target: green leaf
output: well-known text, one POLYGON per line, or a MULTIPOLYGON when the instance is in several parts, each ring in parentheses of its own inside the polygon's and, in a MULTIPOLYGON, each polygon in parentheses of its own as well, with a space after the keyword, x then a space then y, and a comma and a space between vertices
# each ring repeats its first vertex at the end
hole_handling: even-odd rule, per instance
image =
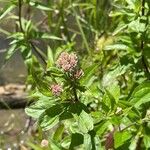
POLYGON ((146 23, 140 22, 140 18, 138 18, 138 19, 133 21, 129 23, 128 28, 129 26, 129 31, 140 33, 138 32, 144 32, 146 29, 146 23))
POLYGON ((44 98, 44 95, 42 99, 37 101, 36 103, 32 105, 27 108, 25 108, 25 110, 26 114, 34 118, 38 119, 41 115, 44 111, 45 112, 46 109, 51 107, 53 103, 53 101, 51 101, 51 99, 47 97, 48 98, 44 98))
POLYGON ((9 49, 8 47, 8 49, 5 56, 5 62, 7 62, 14 54, 17 50, 17 45, 11 45, 9 49))
POLYGON ((59 119, 58 116, 52 117, 52 119, 50 115, 49 117, 47 114, 42 114, 40 117, 39 123, 41 127, 44 131, 48 130, 52 128, 59 123, 59 119))
POLYGON ((115 44, 111 45, 105 46, 104 50, 116 50, 114 49, 119 50, 127 50, 129 47, 127 45, 123 44, 115 44))
POLYGON ((65 136, 62 142, 61 141, 61 146, 66 149, 69 149, 71 141, 71 140, 70 136, 65 136))
POLYGON ((97 135, 102 136, 108 128, 108 127, 111 123, 108 121, 104 121, 106 120, 102 121, 95 127, 96 133, 97 135))
POLYGON ((105 93, 103 97, 103 101, 106 106, 110 108, 109 109, 113 110, 115 106, 116 102, 117 104, 120 96, 120 88, 116 82, 113 83, 107 87, 105 89, 105 93))
POLYGON ((92 148, 91 140, 91 136, 88 134, 84 134, 84 149, 87 150, 91 150, 92 148))
POLYGON ((31 1, 30 0, 29 5, 41 10, 48 11, 52 11, 53 9, 48 7, 45 5, 41 3, 35 1, 31 1))
POLYGON ((62 38, 52 35, 50 35, 46 33, 42 34, 41 38, 45 39, 58 40, 64 40, 62 38))
POLYGON ((144 135, 143 139, 145 147, 148 148, 150 148, 150 136, 148 135, 144 135))
POLYGON ((55 125, 59 123, 59 116, 62 114, 63 110, 63 105, 59 104, 57 104, 45 110, 45 112, 41 114, 40 118, 39 119, 39 123, 43 130, 48 130, 55 126, 55 125))
POLYGON ((73 150, 74 148, 75 147, 80 145, 83 144, 83 135, 78 133, 74 133, 73 135, 72 133, 71 139, 71 143, 69 149, 69 150, 73 150))
POLYGON ((114 135, 114 147, 117 148, 123 145, 124 143, 125 145, 125 141, 126 143, 132 136, 130 132, 128 131, 123 131, 121 132, 115 132, 114 135))
POLYGON ((70 104, 68 111, 72 113, 73 114, 75 114, 80 115, 82 111, 86 111, 84 112, 89 113, 89 111, 87 107, 87 106, 80 102, 78 102, 70 104))
POLYGON ((64 76, 64 74, 59 68, 55 67, 51 67, 47 68, 47 73, 46 71, 47 75, 52 75, 56 77, 60 77, 64 76))
POLYGON ((88 131, 92 130, 94 128, 93 123, 93 118, 89 115, 91 114, 86 113, 83 109, 81 113, 78 117, 78 121, 79 129, 82 131, 80 132, 87 133, 88 133, 88 131))
POLYGON ((60 141, 62 137, 62 135, 64 131, 64 124, 60 124, 58 128, 56 130, 53 136, 53 140, 56 141, 60 141))
POLYGON ((136 87, 131 96, 130 100, 133 105, 138 108, 139 106, 145 103, 150 102, 150 82, 149 81, 142 83, 142 84, 137 87, 136 87))
POLYGON ((113 36, 114 36, 118 34, 120 32, 126 28, 127 28, 127 24, 125 24, 121 22, 115 30, 114 29, 113 36))
POLYGON ((0 20, 4 18, 7 14, 15 8, 15 5, 11 4, 9 5, 8 5, 4 8, 2 12, 0 12, 0 20))
POLYGON ((117 103, 119 99, 120 95, 120 89, 119 85, 115 82, 113 84, 109 85, 106 89, 106 91, 109 97, 113 102, 114 100, 116 104, 117 103))
POLYGON ((55 105, 49 108, 45 111, 46 115, 51 116, 49 117, 54 117, 59 115, 63 112, 63 108, 64 109, 62 104, 55 104, 55 105))
POLYGON ((93 78, 95 72, 98 67, 98 65, 96 64, 94 64, 89 67, 85 69, 87 70, 84 70, 84 75, 81 80, 81 83, 84 85, 88 85, 89 87, 92 83, 89 84, 89 81, 92 81, 89 79, 93 78))
POLYGON ((50 145, 51 149, 49 150, 62 150, 62 149, 54 140, 50 140, 50 145))
POLYGON ((41 147, 36 144, 29 142, 27 142, 27 145, 31 147, 29 148, 31 148, 35 150, 43 150, 41 147))
POLYGON ((47 52, 47 68, 52 67, 54 64, 54 58, 52 50, 48 45, 47 52))

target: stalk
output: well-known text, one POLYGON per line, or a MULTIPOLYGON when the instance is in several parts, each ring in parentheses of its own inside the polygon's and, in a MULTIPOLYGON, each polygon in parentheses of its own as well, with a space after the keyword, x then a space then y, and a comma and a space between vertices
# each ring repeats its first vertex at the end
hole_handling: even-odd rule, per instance
MULTIPOLYGON (((145 73, 148 75, 148 79, 150 79, 149 75, 150 75, 149 69, 147 63, 147 61, 144 55, 144 42, 142 38, 141 41, 141 46, 142 58, 142 62, 144 69, 145 73)), ((141 16, 144 16, 145 14, 145 0, 142 0, 142 5, 141 16)), ((142 36, 144 36, 143 34, 142 36)))
POLYGON ((22 18, 21 20, 22 16, 22 0, 18 0, 18 4, 19 8, 18 12, 19 20, 19 24, 21 32, 24 34, 24 38, 26 38, 26 41, 32 48, 34 50, 44 63, 45 67, 46 66, 46 62, 42 55, 41 56, 41 52, 40 54, 36 47, 31 40, 30 42, 28 38, 27 40, 27 35, 26 37, 25 32, 22 25, 22 18))

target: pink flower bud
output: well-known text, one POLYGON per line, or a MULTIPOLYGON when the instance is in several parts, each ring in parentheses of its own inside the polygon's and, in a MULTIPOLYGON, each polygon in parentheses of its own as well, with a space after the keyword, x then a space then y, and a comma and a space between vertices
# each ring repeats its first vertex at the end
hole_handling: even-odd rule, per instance
POLYGON ((59 96, 62 91, 62 86, 58 84, 55 84, 51 85, 51 88, 53 95, 59 96))
POLYGON ((48 147, 49 142, 47 141, 49 140, 43 139, 41 142, 41 147, 44 147, 42 148, 47 147, 48 147))
POLYGON ((84 74, 84 73, 82 69, 78 70, 77 70, 74 75, 74 76, 76 79, 80 79, 84 74))
POLYGON ((57 65, 65 71, 71 71, 76 67, 78 60, 77 56, 75 55, 77 54, 72 53, 70 54, 66 52, 62 52, 59 57, 57 61, 57 65))

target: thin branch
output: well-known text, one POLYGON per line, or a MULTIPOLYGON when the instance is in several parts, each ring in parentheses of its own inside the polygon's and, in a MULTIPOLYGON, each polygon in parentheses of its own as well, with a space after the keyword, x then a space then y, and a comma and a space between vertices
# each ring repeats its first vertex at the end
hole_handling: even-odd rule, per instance
POLYGON ((18 14, 19 18, 19 23, 21 32, 25 33, 24 32, 22 25, 22 18, 21 20, 22 12, 22 0, 18 0, 19 10, 18 14))
POLYGON ((73 86, 73 92, 75 97, 75 101, 78 101, 78 98, 76 89, 74 85, 73 86))
MULTIPOLYGON (((144 42, 145 41, 141 40, 141 46, 142 58, 142 62, 144 69, 145 73, 149 75, 150 74, 149 69, 147 65, 147 63, 145 57, 143 53, 144 49, 144 42)), ((142 0, 142 8, 141 12, 142 14, 140 15, 144 16, 145 14, 145 0, 142 0)))
MULTIPOLYGON (((24 34, 24 38, 25 36, 25 32, 22 25, 22 18, 21 20, 22 16, 22 0, 18 0, 19 10, 18 14, 19 18, 19 24, 21 32, 24 34)), ((36 47, 32 42, 27 39, 27 44, 28 42, 31 46, 33 50, 34 50, 44 63, 45 66, 46 64, 46 62, 42 55, 40 54, 36 48, 36 47)))
POLYGON ((36 47, 30 40, 29 42, 32 48, 38 55, 44 63, 46 66, 46 62, 42 55, 40 54, 36 48, 36 47))

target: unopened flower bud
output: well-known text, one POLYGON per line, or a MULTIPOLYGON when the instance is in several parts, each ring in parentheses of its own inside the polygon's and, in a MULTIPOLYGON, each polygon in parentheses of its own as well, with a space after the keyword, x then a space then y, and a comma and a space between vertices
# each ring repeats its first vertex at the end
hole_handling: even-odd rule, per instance
POLYGON ((52 87, 51 88, 53 95, 58 96, 59 96, 62 91, 62 86, 58 84, 54 84, 50 86, 52 87))
POLYGON ((84 73, 82 69, 78 70, 77 70, 74 75, 74 76, 76 79, 80 79, 84 74, 84 73))
POLYGON ((42 148, 47 147, 48 147, 49 142, 47 141, 49 140, 43 139, 41 142, 41 147, 44 147, 42 148))

